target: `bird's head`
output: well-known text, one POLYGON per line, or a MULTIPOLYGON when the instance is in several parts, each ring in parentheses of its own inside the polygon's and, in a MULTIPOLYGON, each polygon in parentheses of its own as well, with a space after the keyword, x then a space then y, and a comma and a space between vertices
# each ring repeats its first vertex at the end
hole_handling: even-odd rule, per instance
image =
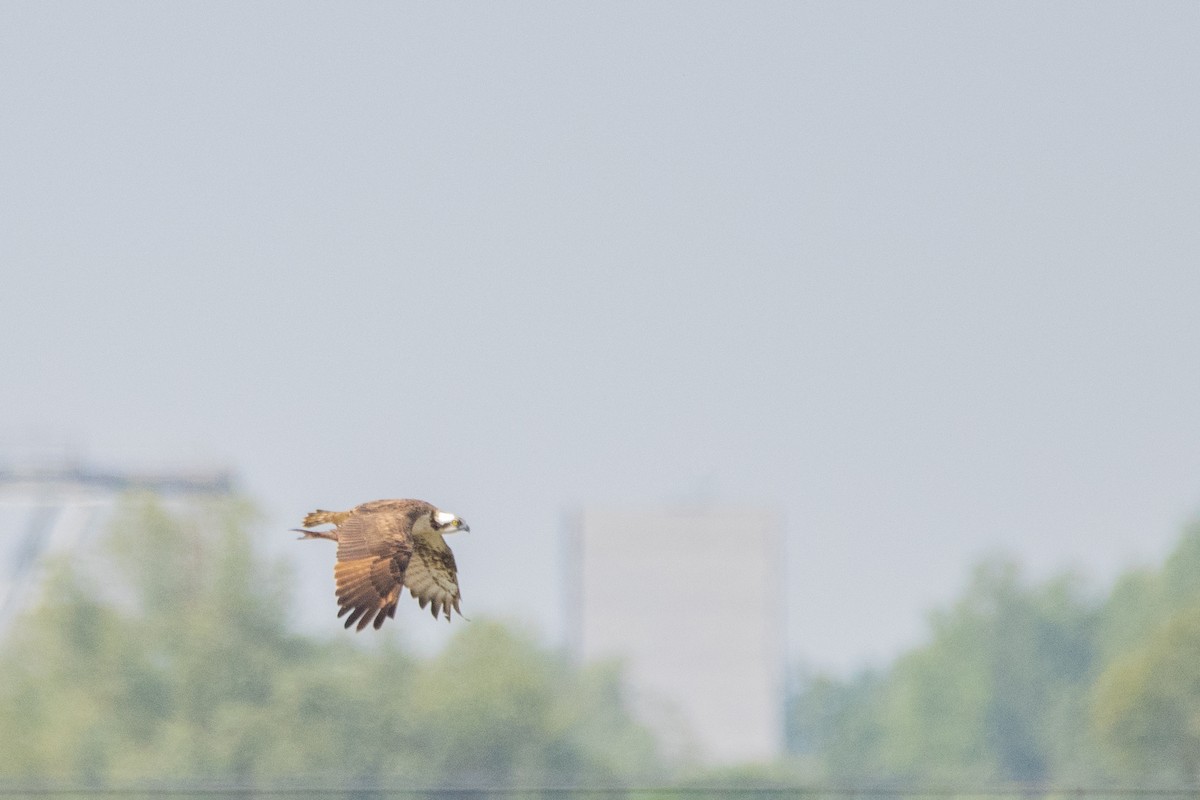
POLYGON ((459 532, 469 532, 470 528, 465 521, 453 514, 445 511, 437 510, 432 515, 430 519, 430 525, 436 533, 445 534, 459 532))

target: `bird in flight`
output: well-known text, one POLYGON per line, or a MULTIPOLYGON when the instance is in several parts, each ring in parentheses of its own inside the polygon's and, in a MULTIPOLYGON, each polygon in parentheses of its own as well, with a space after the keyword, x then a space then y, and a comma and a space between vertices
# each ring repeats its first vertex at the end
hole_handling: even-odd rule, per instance
POLYGON ((422 608, 429 606, 435 619, 442 614, 449 623, 452 609, 461 617, 460 594, 453 554, 443 538, 444 534, 470 530, 469 526, 455 515, 438 509, 429 503, 413 499, 394 499, 367 502, 347 511, 334 512, 318 510, 306 515, 302 528, 293 529, 305 535, 300 539, 317 538, 337 541, 337 559, 334 570, 339 618, 346 615, 345 629, 356 624, 359 632, 372 623, 378 630, 386 618, 393 618, 402 589, 406 586, 422 608), (332 524, 332 529, 312 530, 308 528, 332 524))

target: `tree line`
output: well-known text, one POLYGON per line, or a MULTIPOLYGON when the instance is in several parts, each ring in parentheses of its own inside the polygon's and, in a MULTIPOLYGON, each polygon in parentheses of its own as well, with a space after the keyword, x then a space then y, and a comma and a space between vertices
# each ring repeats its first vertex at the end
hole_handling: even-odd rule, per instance
POLYGON ((1063 575, 1039 582, 1026 579, 1016 561, 997 557, 977 566, 962 597, 931 616, 929 641, 901 655, 886 668, 843 679, 801 673, 788 712, 793 763, 818 781, 858 785, 993 785, 1000 782, 1047 786, 1194 786, 1200 777, 1200 528, 1191 526, 1161 567, 1136 569, 1123 574, 1108 591, 1090 590, 1078 576, 1063 575))
POLYGON ((0 783, 129 787, 156 781, 233 781, 239 785, 477 787, 564 785, 624 785, 658 778, 654 740, 624 709, 618 672, 611 666, 580 667, 511 627, 481 619, 464 626, 437 656, 419 660, 386 635, 367 646, 341 638, 320 640, 298 634, 285 621, 290 588, 285 571, 256 553, 248 532, 253 515, 243 503, 215 502, 205 508, 174 514, 152 498, 129 502, 119 513, 94 560, 57 564, 39 606, 18 622, 0 648, 0 783))
POLYGON ((618 665, 580 665, 511 626, 481 619, 460 627, 445 648, 432 658, 416 658, 392 636, 372 637, 373 647, 345 637, 318 639, 295 632, 286 621, 291 587, 286 570, 258 554, 252 544, 253 513, 243 501, 216 501, 202 508, 170 511, 152 497, 125 502, 95 555, 55 565, 40 603, 16 623, 0 647, 0 785, 130 786, 158 781, 233 781, 239 785, 473 787, 692 785, 983 786, 1007 783, 1035 786, 1192 785, 1200 778, 1200 525, 1186 531, 1164 565, 1130 571, 1105 592, 1089 588, 1077 575, 1031 582, 1013 560, 997 558, 977 566, 963 595, 930 617, 930 638, 881 669, 842 679, 799 671, 787 708, 789 753, 774 764, 692 776, 661 759, 652 735, 636 721, 625 702, 618 665))

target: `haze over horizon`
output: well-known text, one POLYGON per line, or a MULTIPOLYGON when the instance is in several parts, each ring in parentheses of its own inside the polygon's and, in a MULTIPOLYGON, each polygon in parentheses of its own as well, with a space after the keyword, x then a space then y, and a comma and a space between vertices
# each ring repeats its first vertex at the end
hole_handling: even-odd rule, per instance
POLYGON ((423 497, 468 519, 473 533, 455 540, 467 613, 525 618, 554 640, 563 633, 560 529, 577 507, 660 507, 693 502, 777 510, 786 518, 789 642, 795 657, 839 671, 888 658, 923 636, 926 612, 952 598, 979 557, 1010 551, 1037 576, 1074 567, 1103 582, 1130 564, 1160 559, 1200 508, 1200 109, 1195 101, 1200 5, 1104 3, 999 5, 806 3, 423 6, 242 3, 0 5, 0 254, 8 303, 0 321, 0 439, 68 441, 101 466, 232 466, 264 513, 262 540, 298 565, 302 618, 332 623, 330 552, 285 534, 308 510, 397 496, 423 497))

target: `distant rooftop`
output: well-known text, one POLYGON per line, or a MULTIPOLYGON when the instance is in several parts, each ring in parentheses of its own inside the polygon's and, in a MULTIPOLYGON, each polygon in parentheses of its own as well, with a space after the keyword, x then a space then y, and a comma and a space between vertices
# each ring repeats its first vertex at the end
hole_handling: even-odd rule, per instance
POLYGON ((31 485, 70 485, 91 487, 111 491, 122 491, 142 489, 157 492, 226 494, 232 492, 234 484, 230 471, 142 472, 119 472, 78 465, 47 465, 10 467, 0 463, 0 488, 31 485))
POLYGON ((173 502, 195 497, 228 495, 235 489, 232 474, 229 470, 145 470, 121 471, 88 465, 69 451, 43 448, 36 450, 0 447, 0 636, 4 636, 14 619, 35 602, 45 580, 47 563, 58 554, 74 554, 87 547, 124 492, 141 490, 155 493, 173 502))
POLYGON ((235 488, 232 471, 224 469, 167 469, 119 470, 102 468, 85 462, 74 450, 64 447, 0 446, 0 490, 42 489, 54 487, 98 490, 102 492, 117 492, 140 490, 176 494, 228 494, 235 488))

